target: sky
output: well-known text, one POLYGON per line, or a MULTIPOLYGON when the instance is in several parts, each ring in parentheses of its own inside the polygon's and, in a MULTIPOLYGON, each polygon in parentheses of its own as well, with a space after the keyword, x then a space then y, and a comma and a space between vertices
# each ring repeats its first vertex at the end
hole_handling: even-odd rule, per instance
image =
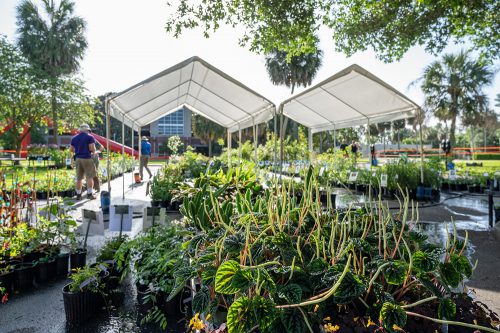
MULTIPOLYGON (((90 94, 96 96, 109 92, 119 92, 192 56, 198 56, 277 104, 290 97, 290 89, 272 85, 266 72, 264 56, 253 53, 238 44, 238 38, 242 35, 243 29, 224 27, 208 39, 203 37, 201 30, 186 31, 177 39, 167 34, 165 27, 165 22, 171 11, 164 0, 75 0, 75 14, 84 18, 87 23, 87 38, 89 47, 81 64, 81 72, 87 88, 90 94)), ((334 51, 331 31, 325 28, 320 31, 321 47, 324 53, 323 64, 316 77, 313 81, 313 85, 355 63, 363 67, 391 85, 417 103, 422 104, 423 96, 418 87, 408 88, 409 84, 420 76, 425 66, 437 58, 427 53, 420 47, 413 47, 400 61, 388 64, 378 61, 372 51, 358 53, 349 58, 334 51)), ((20 0, 0 0, 0 34, 5 34, 13 43, 16 38, 16 29, 15 8, 20 0)), ((497 74, 494 84, 485 90, 493 108, 495 95, 500 92, 500 80, 497 74)), ((453 45, 447 48, 444 53, 457 51, 462 47, 453 45)), ((298 88, 294 93, 298 93, 305 88, 298 88)))

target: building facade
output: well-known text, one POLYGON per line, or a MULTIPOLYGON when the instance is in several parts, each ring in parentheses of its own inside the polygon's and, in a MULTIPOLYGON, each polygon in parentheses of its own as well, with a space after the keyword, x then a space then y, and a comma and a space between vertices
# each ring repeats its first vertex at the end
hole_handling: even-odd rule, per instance
POLYGON ((149 125, 149 130, 147 127, 143 127, 142 131, 145 135, 149 132, 150 141, 152 145, 152 152, 153 156, 161 156, 165 154, 162 151, 161 146, 166 143, 170 136, 178 135, 184 143, 185 146, 190 145, 200 151, 206 150, 206 144, 203 144, 200 139, 193 137, 192 128, 192 112, 186 108, 182 108, 174 112, 157 120, 149 125))

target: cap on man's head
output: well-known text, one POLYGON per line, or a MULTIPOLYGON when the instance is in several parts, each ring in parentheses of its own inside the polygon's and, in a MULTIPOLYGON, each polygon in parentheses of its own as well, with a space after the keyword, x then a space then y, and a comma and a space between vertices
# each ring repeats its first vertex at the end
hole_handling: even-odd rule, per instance
POLYGON ((148 141, 148 137, 144 136, 143 135, 142 140, 147 141, 148 141))
POLYGON ((87 124, 82 124, 81 126, 80 124, 79 131, 84 131, 86 132, 91 130, 89 125, 87 124))

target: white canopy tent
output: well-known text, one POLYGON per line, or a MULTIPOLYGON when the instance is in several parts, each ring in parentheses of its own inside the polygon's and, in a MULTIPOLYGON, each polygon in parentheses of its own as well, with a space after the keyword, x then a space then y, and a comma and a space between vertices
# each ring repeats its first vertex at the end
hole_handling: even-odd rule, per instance
MULTIPOLYGON (((176 111, 180 108, 186 106, 192 111, 228 129, 228 150, 231 146, 231 134, 239 130, 241 139, 241 130, 250 127, 257 129, 257 125, 269 120, 276 114, 276 107, 272 102, 200 58, 195 56, 165 70, 111 97, 106 101, 107 119, 109 124, 109 115, 117 118, 134 130, 151 123, 160 118, 176 111)), ((106 135, 109 141, 109 125, 106 135)))
POLYGON ((313 133, 368 124, 368 137, 370 123, 389 122, 402 119, 413 118, 420 107, 400 92, 382 80, 358 65, 353 64, 318 84, 286 100, 280 104, 280 114, 306 126, 309 130, 309 151, 313 152, 313 142, 312 137, 313 133))
POLYGON ((309 147, 312 151, 312 134, 323 131, 332 130, 368 124, 392 121, 414 117, 419 106, 394 88, 355 63, 320 83, 282 102, 280 106, 281 114, 309 128, 309 147))

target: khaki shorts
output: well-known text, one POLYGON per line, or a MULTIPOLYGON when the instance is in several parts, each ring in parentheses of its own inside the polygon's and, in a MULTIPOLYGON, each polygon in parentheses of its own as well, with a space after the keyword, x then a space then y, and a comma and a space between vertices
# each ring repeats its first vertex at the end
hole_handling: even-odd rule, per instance
POLYGON ((96 172, 96 168, 94 162, 92 158, 87 159, 77 158, 75 162, 77 180, 79 181, 84 179, 84 177, 88 179, 92 179, 92 178, 96 177, 97 173, 96 172))

